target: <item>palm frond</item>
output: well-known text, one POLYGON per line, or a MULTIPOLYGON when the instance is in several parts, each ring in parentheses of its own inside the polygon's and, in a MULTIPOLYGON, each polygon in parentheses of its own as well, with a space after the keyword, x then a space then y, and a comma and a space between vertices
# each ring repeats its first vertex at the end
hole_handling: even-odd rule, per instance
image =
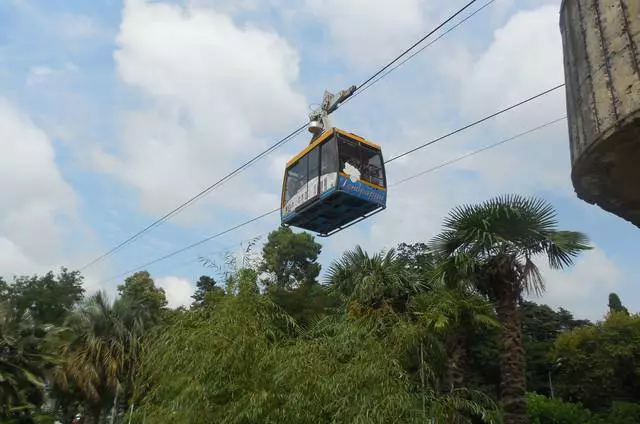
POLYGON ((363 250, 361 246, 357 246, 352 250, 346 251, 341 258, 331 263, 326 281, 331 291, 337 294, 345 301, 357 301, 363 305, 367 305, 377 308, 385 304, 394 304, 401 308, 411 294, 425 290, 427 282, 422 279, 416 279, 398 258, 394 249, 380 252, 370 255, 363 250))
POLYGON ((0 419, 4 419, 17 411, 33 409, 32 399, 41 398, 44 394, 45 382, 54 359, 44 351, 50 336, 51 326, 42 325, 32 318, 30 313, 20 313, 7 302, 0 302, 0 419))
POLYGON ((476 205, 464 205, 454 208, 444 221, 444 231, 432 241, 441 251, 451 254, 461 250, 476 256, 482 255, 486 256, 501 253, 509 253, 513 251, 530 245, 534 245, 536 241, 544 238, 555 230, 557 223, 556 216, 552 206, 542 199, 530 198, 518 195, 502 195, 476 205))
MULTIPOLYGON (((572 265, 573 261, 581 252, 590 248, 587 237, 580 232, 558 230, 556 214, 551 204, 541 199, 511 194, 507 194, 492 198, 479 204, 457 206, 445 219, 443 231, 431 240, 431 246, 438 255, 445 257, 472 258, 476 265, 484 263, 484 269, 494 274, 499 271, 505 279, 509 275, 518 275, 522 290, 539 293, 544 290, 544 281, 533 261, 534 257, 541 254, 546 255, 552 268, 561 268, 572 265)), ((481 266, 476 266, 475 274, 479 275, 481 266)), ((465 259, 468 264, 473 262, 465 259)))
POLYGON ((592 247, 588 244, 589 240, 587 236, 582 233, 573 231, 556 231, 548 236, 547 242, 543 244, 548 258, 550 267, 556 269, 564 268, 573 264, 573 260, 583 251, 592 249, 592 247))
POLYGON ((520 280, 522 289, 527 293, 533 293, 539 296, 545 291, 545 283, 542 275, 536 264, 532 261, 530 257, 526 257, 524 263, 520 267, 520 280))

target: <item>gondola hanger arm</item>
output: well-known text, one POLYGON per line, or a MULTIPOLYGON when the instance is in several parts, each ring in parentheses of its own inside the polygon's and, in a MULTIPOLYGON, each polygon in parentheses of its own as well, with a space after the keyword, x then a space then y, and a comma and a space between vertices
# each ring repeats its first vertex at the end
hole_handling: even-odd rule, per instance
POLYGON ((354 94, 357 89, 356 85, 353 85, 347 89, 340 91, 337 95, 325 90, 322 103, 319 109, 315 110, 309 114, 310 123, 309 121, 308 131, 313 134, 311 141, 312 142, 323 133, 332 127, 329 116, 332 113, 347 99, 354 94))

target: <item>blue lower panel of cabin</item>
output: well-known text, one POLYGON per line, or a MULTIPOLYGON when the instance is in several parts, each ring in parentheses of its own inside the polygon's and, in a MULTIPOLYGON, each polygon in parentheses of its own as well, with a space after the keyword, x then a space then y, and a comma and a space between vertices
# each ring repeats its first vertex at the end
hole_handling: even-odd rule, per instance
POLYGON ((386 190, 377 189, 358 181, 354 182, 341 175, 338 182, 338 187, 324 193, 317 198, 297 208, 295 212, 282 217, 282 223, 288 225, 308 230, 321 234, 326 234, 345 225, 386 205, 386 190))

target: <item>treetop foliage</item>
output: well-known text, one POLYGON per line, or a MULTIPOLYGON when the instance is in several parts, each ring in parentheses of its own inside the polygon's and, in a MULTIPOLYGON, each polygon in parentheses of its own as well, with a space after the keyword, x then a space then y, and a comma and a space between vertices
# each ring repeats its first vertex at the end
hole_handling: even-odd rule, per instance
POLYGON ((615 292, 605 300, 610 312, 598 323, 577 319, 570 312, 525 300, 528 291, 544 290, 544 280, 535 263, 543 256, 555 267, 569 267, 579 253, 590 247, 584 234, 559 229, 553 208, 546 201, 512 195, 454 209, 445 221, 443 231, 428 242, 405 244, 373 253, 358 245, 332 260, 321 279, 318 259, 323 247, 309 234, 281 226, 270 234, 257 255, 253 239, 240 255, 230 254, 222 267, 205 260, 206 271, 196 279, 190 307, 168 309, 166 294, 147 271, 136 272, 117 286, 117 298, 109 299, 104 292, 85 294, 81 273, 66 271, 0 281, 0 421, 15 423, 72 423, 78 413, 83 423, 246 423, 425 423, 566 424, 640 423, 640 377, 634 373, 640 360, 640 317, 629 312, 615 292))

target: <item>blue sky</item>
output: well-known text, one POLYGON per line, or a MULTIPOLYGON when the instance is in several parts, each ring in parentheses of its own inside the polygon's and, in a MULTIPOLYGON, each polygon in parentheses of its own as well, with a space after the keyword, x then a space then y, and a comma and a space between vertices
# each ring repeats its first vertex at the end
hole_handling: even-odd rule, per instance
MULTIPOLYGON (((0 192, 10 194, 0 201, 0 275, 40 272, 63 265, 74 268, 85 264, 186 200, 305 121, 309 105, 319 102, 325 88, 336 91, 361 81, 467 1, 403 0, 318 0, 64 1, 0 0, 0 185, 0 192)), ((323 264, 358 243, 373 251, 391 247, 402 241, 428 241, 438 230, 443 217, 455 205, 509 192, 543 196, 556 206, 561 226, 586 232, 596 247, 567 272, 551 272, 542 265, 549 288, 543 302, 568 307, 579 315, 597 319, 605 313, 608 292, 616 290, 631 309, 640 308, 634 276, 639 272, 634 258, 640 232, 630 224, 576 198, 571 186, 567 126, 564 121, 531 135, 403 184, 390 191, 387 211, 330 239, 323 239, 323 264)), ((339 110, 333 118, 335 124, 380 143, 389 158, 478 118, 563 82, 562 55, 558 24, 559 0, 499 0, 339 110)), ((86 272, 87 289, 112 291, 119 280, 104 280, 277 207, 284 163, 309 141, 304 133, 174 218, 86 272)), ((388 174, 392 182, 564 115, 564 90, 557 92, 389 165, 388 174)), ((219 259, 226 249, 240 250, 242 242, 276 228, 279 217, 272 216, 148 268, 175 305, 189 301, 191 283, 208 270, 196 261, 199 256, 219 259)))

